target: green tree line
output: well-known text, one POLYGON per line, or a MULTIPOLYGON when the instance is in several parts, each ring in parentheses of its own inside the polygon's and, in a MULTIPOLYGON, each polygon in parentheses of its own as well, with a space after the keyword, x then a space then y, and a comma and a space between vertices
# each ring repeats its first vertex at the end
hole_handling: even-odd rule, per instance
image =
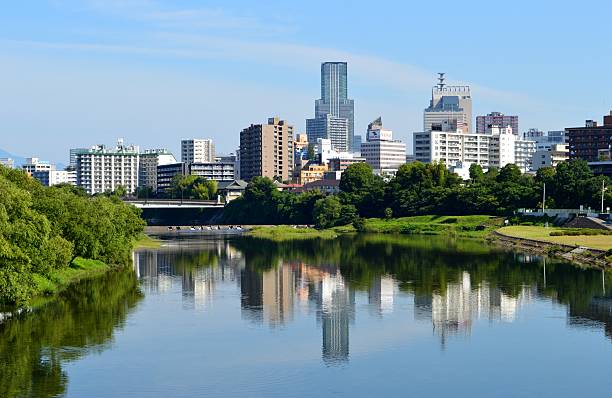
MULTIPOLYGON (((541 208, 544 184, 546 188, 546 208, 578 208, 582 206, 600 209, 602 183, 609 187, 610 181, 606 176, 595 176, 584 160, 571 160, 559 164, 556 168, 548 167, 539 169, 535 175, 523 174, 516 165, 509 164, 500 169, 492 168, 485 172, 479 165, 473 164, 470 168, 470 179, 464 182, 457 174, 451 172, 442 164, 435 163, 427 164, 416 162, 402 165, 393 178, 387 181, 373 173, 372 167, 364 163, 353 164, 342 174, 339 194, 326 196, 318 192, 296 194, 278 191, 270 179, 261 177, 254 178, 249 184, 244 195, 230 203, 223 213, 226 222, 250 224, 314 224, 322 228, 358 222, 360 218, 382 217, 387 218, 430 214, 443 215, 509 215, 519 208, 541 208)), ((606 190, 604 202, 609 204, 612 200, 612 194, 606 190)))
POLYGON ((88 196, 82 189, 67 185, 45 187, 22 171, 0 167, 0 303, 12 304, 26 302, 35 292, 35 276, 51 277, 54 272, 70 265, 76 256, 104 261, 109 264, 125 264, 129 258, 134 239, 141 233, 144 226, 139 209, 125 204, 116 196, 88 196))

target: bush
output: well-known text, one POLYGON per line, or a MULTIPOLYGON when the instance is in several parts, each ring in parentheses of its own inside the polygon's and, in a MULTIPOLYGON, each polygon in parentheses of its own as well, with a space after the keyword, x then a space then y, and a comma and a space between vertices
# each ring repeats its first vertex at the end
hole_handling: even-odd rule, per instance
POLYGON ((363 218, 359 217, 353 221, 353 226, 357 232, 366 232, 365 221, 363 218))

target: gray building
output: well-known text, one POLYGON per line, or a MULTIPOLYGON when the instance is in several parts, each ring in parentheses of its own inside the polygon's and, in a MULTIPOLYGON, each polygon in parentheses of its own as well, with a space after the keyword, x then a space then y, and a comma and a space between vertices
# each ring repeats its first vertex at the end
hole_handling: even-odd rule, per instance
POLYGON ((326 114, 319 117, 311 119, 306 119, 306 129, 308 138, 308 142, 317 142, 317 139, 328 139, 331 141, 333 149, 339 152, 348 152, 350 149, 348 145, 349 139, 349 125, 348 119, 334 116, 330 114, 326 114))
POLYGON ((444 73, 439 73, 439 83, 432 90, 432 98, 430 101, 430 106, 424 110, 424 132, 435 131, 455 131, 460 128, 463 133, 471 133, 471 129, 472 107, 471 92, 469 86, 449 86, 444 83, 445 81, 444 73))
POLYGON ((513 133, 519 135, 519 117, 512 115, 505 115, 499 112, 492 112, 484 116, 476 116, 476 133, 483 134, 487 132, 487 129, 494 125, 504 127, 511 126, 513 133))
MULTIPOLYGON (((336 118, 342 118, 347 120, 347 129, 348 127, 347 141, 341 144, 342 148, 334 148, 337 150, 349 151, 353 149, 354 129, 354 101, 348 98, 348 85, 347 62, 326 62, 321 64, 321 98, 315 101, 315 119, 323 118, 328 114, 336 118)), ((307 127, 307 133, 309 142, 316 142, 316 138, 328 138, 326 137, 320 137, 312 138, 307 127)))

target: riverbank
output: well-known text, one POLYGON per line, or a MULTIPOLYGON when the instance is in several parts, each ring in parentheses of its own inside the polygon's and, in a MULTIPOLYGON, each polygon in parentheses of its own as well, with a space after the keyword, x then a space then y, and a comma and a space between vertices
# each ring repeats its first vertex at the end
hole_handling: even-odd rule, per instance
POLYGON ((61 269, 52 271, 47 277, 39 274, 33 274, 34 288, 32 297, 27 304, 30 307, 36 307, 44 303, 64 290, 70 285, 86 279, 94 278, 108 272, 112 267, 101 261, 81 258, 77 256, 68 267, 61 269))
POLYGON ((491 242, 503 246, 524 251, 535 254, 546 255, 570 261, 579 265, 601 268, 609 268, 612 264, 612 259, 608 254, 612 244, 612 235, 549 236, 551 232, 563 232, 563 228, 547 228, 540 226, 507 226, 494 231, 487 239, 491 242))
POLYGON ((364 219, 358 230, 353 225, 349 225, 319 230, 312 228, 285 226, 257 226, 246 232, 247 236, 280 241, 311 239, 332 239, 341 234, 360 232, 391 234, 442 235, 477 238, 483 238, 502 225, 503 218, 488 216, 433 216, 418 216, 387 219, 370 218, 372 219, 364 219))

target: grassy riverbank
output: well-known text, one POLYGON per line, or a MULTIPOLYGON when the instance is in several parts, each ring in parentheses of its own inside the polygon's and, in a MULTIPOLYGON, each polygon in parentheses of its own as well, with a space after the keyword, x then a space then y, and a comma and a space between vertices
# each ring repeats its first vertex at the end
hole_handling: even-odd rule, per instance
MULTIPOLYGON (((483 237, 503 224, 501 218, 486 216, 435 216, 420 216, 385 219, 372 218, 364 220, 361 232, 376 233, 387 233, 429 235, 447 235, 467 237, 483 237)), ((332 239, 343 233, 353 233, 357 230, 351 225, 319 230, 311 228, 294 228, 290 226, 264 226, 256 227, 246 234, 250 236, 278 241, 309 239, 332 239)))
POLYGON ((497 232, 504 235, 516 238, 528 239, 551 243, 575 246, 581 246, 599 250, 608 250, 612 248, 612 235, 589 235, 567 236, 550 236, 551 232, 561 233, 567 229, 554 227, 530 226, 509 226, 498 229, 497 232))
POLYGON ((426 216, 419 216, 396 218, 387 220, 374 218, 365 220, 363 228, 364 232, 381 233, 420 234, 427 235, 449 235, 471 237, 483 237, 500 226, 501 226, 503 221, 501 218, 481 215, 467 216, 444 216, 428 215, 426 216))
POLYGON ((147 249, 153 249, 161 247, 162 241, 158 239, 153 238, 148 235, 144 234, 146 233, 142 233, 137 237, 139 238, 135 239, 133 245, 135 250, 136 249, 142 248, 147 249))
POLYGON ((327 229, 319 230, 312 228, 295 228, 291 226, 281 225, 277 226, 259 226, 255 227, 246 233, 249 236, 276 241, 302 240, 307 239, 335 239, 338 235, 336 229, 327 229))
POLYGON ((55 295, 62 291, 72 284, 82 280, 97 277, 109 271, 112 267, 105 263, 97 260, 86 259, 77 257, 68 267, 52 271, 49 276, 45 276, 38 274, 33 274, 34 289, 33 290, 33 297, 30 301, 30 304, 33 305, 47 297, 55 295))

